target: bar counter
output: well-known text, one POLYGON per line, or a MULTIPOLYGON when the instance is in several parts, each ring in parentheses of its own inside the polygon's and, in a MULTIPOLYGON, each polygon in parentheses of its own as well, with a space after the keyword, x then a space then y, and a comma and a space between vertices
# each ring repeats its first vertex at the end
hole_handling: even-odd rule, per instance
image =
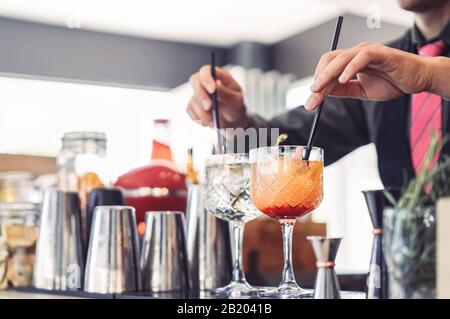
MULTIPOLYGON (((22 287, 20 288, 4 290, 0 291, 0 299, 225 299, 210 294, 206 292, 193 291, 188 293, 154 293, 148 292, 120 294, 100 294, 88 293, 80 291, 48 291, 31 287, 22 287)), ((365 299, 365 293, 359 292, 341 291, 341 299, 365 299)), ((254 298, 257 299, 267 299, 265 298, 254 298)))

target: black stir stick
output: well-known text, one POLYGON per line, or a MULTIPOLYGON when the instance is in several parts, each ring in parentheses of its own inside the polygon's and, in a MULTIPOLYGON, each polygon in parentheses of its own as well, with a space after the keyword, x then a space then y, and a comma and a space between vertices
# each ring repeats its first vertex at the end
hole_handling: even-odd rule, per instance
MULTIPOLYGON (((314 116, 310 133, 307 146, 304 153, 303 160, 308 160, 311 152, 312 146, 317 128, 319 120, 323 105, 323 101, 317 109, 314 116)), ((343 16, 339 16, 337 20, 333 38, 331 46, 330 52, 336 50, 340 33, 341 28, 343 20, 343 16)))
MULTIPOLYGON (((212 95, 212 111, 214 128, 216 131, 217 137, 216 135, 217 141, 216 140, 217 151, 220 154, 224 153, 223 152, 223 143, 222 136, 220 132, 219 113, 218 106, 218 102, 217 87, 216 89, 212 95)), ((216 69, 215 52, 211 50, 211 75, 215 83, 216 83, 217 78, 216 73, 216 69)))

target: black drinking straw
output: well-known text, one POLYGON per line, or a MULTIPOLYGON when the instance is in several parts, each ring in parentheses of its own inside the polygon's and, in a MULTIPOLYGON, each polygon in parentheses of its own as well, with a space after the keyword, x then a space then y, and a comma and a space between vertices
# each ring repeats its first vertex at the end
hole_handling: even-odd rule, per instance
MULTIPOLYGON (((310 133, 307 146, 304 153, 303 160, 308 160, 311 152, 312 146, 317 128, 319 120, 323 105, 323 101, 317 109, 314 116, 310 133)), ((343 20, 343 16, 339 16, 336 23, 334 34, 331 46, 330 52, 336 50, 340 33, 341 28, 343 20)))
MULTIPOLYGON (((212 113, 213 117, 214 129, 216 130, 217 138, 217 152, 220 154, 224 153, 223 152, 223 145, 222 136, 220 132, 219 114, 218 107, 218 101, 217 88, 212 95, 212 113)), ((211 51, 211 75, 215 83, 217 79, 215 67, 216 67, 215 55, 215 51, 211 51)))

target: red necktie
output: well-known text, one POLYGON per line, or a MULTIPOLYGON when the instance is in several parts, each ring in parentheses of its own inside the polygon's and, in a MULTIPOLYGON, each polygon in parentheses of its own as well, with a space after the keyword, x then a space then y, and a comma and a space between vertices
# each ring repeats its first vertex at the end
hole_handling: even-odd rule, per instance
MULTIPOLYGON (((441 127, 442 119, 442 97, 438 95, 426 92, 420 92, 422 93, 413 94, 411 101, 411 116, 410 139, 410 144, 412 157, 412 161, 416 174, 419 174, 427 151, 430 144, 431 138, 434 132, 438 133, 438 138, 442 140, 442 131, 441 127)), ((441 40, 420 47, 418 51, 419 55, 434 57, 442 54, 445 48, 445 43, 441 40)), ((430 169, 435 165, 438 159, 438 155, 432 161, 430 169)))

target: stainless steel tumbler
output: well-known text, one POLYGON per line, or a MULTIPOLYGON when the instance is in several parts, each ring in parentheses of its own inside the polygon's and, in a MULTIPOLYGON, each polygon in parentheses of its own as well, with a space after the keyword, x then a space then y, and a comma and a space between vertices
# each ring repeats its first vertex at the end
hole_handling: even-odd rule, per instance
POLYGON ((36 250, 36 257, 33 278, 33 284, 36 288, 51 290, 74 290, 82 288, 84 266, 83 261, 81 234, 81 212, 78 194, 73 192, 66 192, 51 190, 45 193, 43 202, 40 229, 36 250))
POLYGON ((90 240, 86 265, 84 290, 88 292, 99 293, 113 293, 136 292, 141 290, 141 278, 139 269, 138 258, 140 252, 138 238, 135 213, 135 209, 127 206, 97 206, 95 209, 91 229, 90 240))
POLYGON ((164 211, 160 212, 147 212, 146 217, 146 229, 143 241, 142 252, 140 262, 141 271, 143 279, 143 288, 145 291, 162 292, 187 291, 190 287, 190 278, 188 266, 185 217, 183 212, 164 211))
POLYGON ((200 185, 191 185, 188 191, 187 212, 187 224, 188 236, 187 234, 189 267, 191 275, 193 288, 201 290, 212 290, 224 286, 230 282, 232 271, 232 258, 230 230, 228 222, 222 220, 207 212, 204 203, 205 199, 204 192, 204 188, 200 185))

